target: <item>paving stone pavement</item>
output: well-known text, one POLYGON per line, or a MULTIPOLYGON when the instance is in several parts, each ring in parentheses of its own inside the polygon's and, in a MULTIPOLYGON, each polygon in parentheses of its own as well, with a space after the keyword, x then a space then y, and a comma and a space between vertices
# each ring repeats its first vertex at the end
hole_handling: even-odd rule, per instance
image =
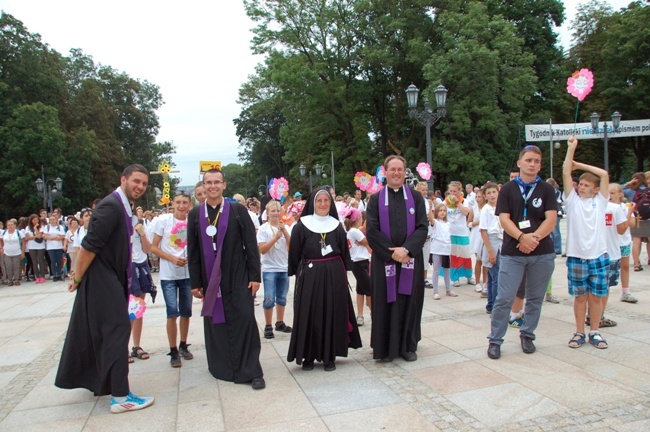
MULTIPOLYGON (((509 329, 500 360, 489 360, 486 355, 489 317, 484 311, 485 303, 468 284, 456 289, 460 297, 433 301, 432 290, 427 290, 422 322, 422 337, 416 362, 408 363, 399 358, 391 363, 374 362, 369 344, 371 320, 366 311, 366 325, 360 328, 364 347, 350 352, 348 358, 338 358, 336 372, 326 373, 319 363, 311 373, 285 360, 290 336, 278 332, 273 340, 262 339, 261 360, 268 388, 255 392, 250 387, 215 380, 207 371, 202 323, 199 318, 200 303, 195 303, 189 338, 195 358, 178 369, 170 368, 165 330, 165 310, 162 298, 148 306, 142 343, 152 356, 148 361, 136 360, 131 367, 130 379, 133 392, 157 397, 155 405, 146 410, 118 415, 109 414, 109 397, 96 398, 86 390, 60 390, 53 383, 74 297, 62 282, 26 283, 18 287, 0 286, 0 385, 4 390, 0 398, 0 431, 17 429, 29 431, 122 431, 128 429, 147 431, 377 431, 381 430, 472 431, 635 431, 650 430, 650 269, 631 273, 631 289, 640 302, 635 305, 619 302, 620 288, 613 289, 606 316, 618 321, 618 326, 601 330, 611 347, 601 351, 587 344, 579 349, 568 349, 567 342, 574 331, 572 300, 567 293, 565 259, 558 256, 553 281, 554 294, 560 298, 560 304, 545 303, 536 336, 537 352, 531 355, 521 353, 517 330, 509 329)), ((261 306, 255 308, 261 333, 264 324, 261 306)), ((291 297, 285 321, 292 321, 291 297)))

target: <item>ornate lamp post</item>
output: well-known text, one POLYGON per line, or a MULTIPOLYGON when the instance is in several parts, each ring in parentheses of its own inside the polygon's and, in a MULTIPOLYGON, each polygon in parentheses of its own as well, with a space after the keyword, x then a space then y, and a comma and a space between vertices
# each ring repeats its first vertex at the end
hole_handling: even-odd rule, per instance
MULTIPOLYGON (((426 130, 426 142, 427 162, 432 169, 431 128, 436 122, 446 115, 446 99, 448 91, 444 86, 439 85, 434 92, 437 109, 435 113, 431 108, 428 99, 425 99, 424 107, 424 111, 418 111, 417 106, 419 93, 419 89, 412 83, 406 90, 407 99, 409 110, 409 116, 424 125, 426 130)), ((433 190, 434 186, 433 175, 428 182, 429 190, 433 190)))
MULTIPOLYGON (((608 143, 609 138, 608 135, 608 125, 606 120, 603 125, 603 137, 602 139, 604 143, 604 169, 609 172, 609 166, 608 143)), ((611 121, 613 132, 616 132, 620 126, 620 122, 622 115, 616 110, 611 116, 611 121)), ((590 116, 592 129, 594 130, 594 133, 599 133, 599 114, 595 112, 590 116)))
MULTIPOLYGON (((307 169, 305 165, 301 164, 299 168, 301 177, 303 180, 307 180, 306 173, 307 169)), ((309 176, 308 178, 309 182, 309 186, 310 194, 313 190, 313 184, 312 171, 310 168, 309 172, 309 176)), ((317 176, 320 176, 322 172, 322 168, 324 168, 319 164, 317 163, 314 167, 315 172, 317 176)))
POLYGON ((42 173, 42 177, 37 179, 35 183, 38 195, 43 198, 43 206, 45 209, 49 209, 50 212, 53 211, 53 200, 62 190, 63 181, 59 176, 55 179, 49 179, 45 180, 44 172, 44 168, 42 164, 41 169, 42 173))

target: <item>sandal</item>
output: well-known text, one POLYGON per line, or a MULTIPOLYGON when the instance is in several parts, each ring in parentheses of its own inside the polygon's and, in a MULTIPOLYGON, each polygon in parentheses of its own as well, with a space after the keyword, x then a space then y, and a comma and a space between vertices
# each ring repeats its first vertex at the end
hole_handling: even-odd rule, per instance
POLYGON ((572 348, 578 348, 582 346, 586 341, 585 338, 585 334, 581 333, 574 333, 574 334, 571 340, 569 341, 568 346, 572 348))
POLYGON ((291 327, 286 325, 283 321, 279 321, 275 323, 275 329, 276 331, 280 331, 286 333, 290 333, 292 332, 292 328, 291 327))
POLYGON ((608 348, 608 345, 605 339, 597 332, 589 335, 589 341, 595 348, 600 349, 604 349, 608 348))
POLYGON ((617 326, 617 322, 612 320, 608 318, 602 317, 599 325, 600 328, 613 327, 617 326))
POLYGON ((136 346, 137 347, 132 347, 131 356, 133 358, 137 358, 141 360, 145 360, 150 358, 149 354, 140 347, 136 346))
POLYGON ((130 356, 128 358, 128 363, 130 364, 134 363, 134 358, 130 356))
POLYGON ((644 270, 642 269, 644 268, 640 265, 636 265, 638 266, 634 266, 634 271, 636 272, 644 270))

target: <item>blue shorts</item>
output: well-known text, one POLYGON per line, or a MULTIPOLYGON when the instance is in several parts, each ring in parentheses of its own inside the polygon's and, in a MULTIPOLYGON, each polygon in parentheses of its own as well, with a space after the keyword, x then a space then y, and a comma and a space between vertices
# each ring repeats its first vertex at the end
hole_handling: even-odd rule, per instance
POLYGON ((274 307, 276 303, 280 306, 286 306, 286 301, 289 285, 289 277, 287 272, 262 272, 263 280, 264 294, 263 309, 270 309, 274 307))
POLYGON ((614 287, 618 285, 620 277, 621 260, 611 260, 608 269, 607 273, 608 287, 614 287))
POLYGON ((631 244, 627 244, 629 245, 621 246, 620 245, 621 256, 624 257, 630 257, 631 253, 631 244))
POLYGON ((188 318, 192 316, 192 298, 190 279, 175 280, 161 280, 160 283, 166 305, 167 318, 174 318, 179 316, 188 318))
POLYGON ((610 263, 609 257, 606 253, 595 259, 582 259, 574 257, 568 257, 566 262, 568 270, 567 272, 569 293, 571 296, 578 297, 586 295, 590 293, 598 297, 603 297, 608 295, 608 271, 610 263))

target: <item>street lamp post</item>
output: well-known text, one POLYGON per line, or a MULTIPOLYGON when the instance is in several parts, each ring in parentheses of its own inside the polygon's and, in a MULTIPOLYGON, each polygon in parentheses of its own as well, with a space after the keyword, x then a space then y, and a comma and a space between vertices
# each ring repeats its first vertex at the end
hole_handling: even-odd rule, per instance
MULTIPOLYGON (((305 180, 307 179, 306 174, 307 169, 305 165, 301 164, 299 168, 302 179, 305 180)), ((313 190, 313 184, 312 171, 310 168, 309 173, 309 186, 310 194, 313 190)), ((322 172, 322 168, 324 168, 319 164, 317 163, 314 167, 317 176, 320 176, 322 172)))
MULTIPOLYGON (((602 139, 604 143, 604 169, 609 172, 609 166, 608 143, 609 138, 608 135, 608 125, 606 120, 603 126, 603 137, 602 139)), ((621 115, 617 110, 611 115, 611 119, 613 132, 617 131, 620 125, 621 115)), ((590 117, 591 125, 594 133, 598 133, 599 129, 599 113, 593 112, 590 117)))
POLYGON ((43 206, 45 209, 49 209, 50 212, 53 211, 53 200, 62 190, 63 181, 59 176, 55 179, 49 179, 45 180, 44 172, 44 168, 42 164, 41 169, 42 173, 42 177, 35 181, 37 192, 43 199, 43 206))
MULTIPOLYGON (((406 90, 409 112, 409 116, 424 125, 426 130, 426 143, 427 161, 433 172, 432 160, 431 137, 431 127, 439 120, 446 115, 446 99, 448 91, 444 86, 439 85, 434 92, 437 108, 435 114, 430 106, 428 99, 425 99, 424 107, 424 111, 418 111, 417 106, 419 90, 413 83, 406 90)), ((434 189, 433 175, 427 182, 430 190, 434 189)))

